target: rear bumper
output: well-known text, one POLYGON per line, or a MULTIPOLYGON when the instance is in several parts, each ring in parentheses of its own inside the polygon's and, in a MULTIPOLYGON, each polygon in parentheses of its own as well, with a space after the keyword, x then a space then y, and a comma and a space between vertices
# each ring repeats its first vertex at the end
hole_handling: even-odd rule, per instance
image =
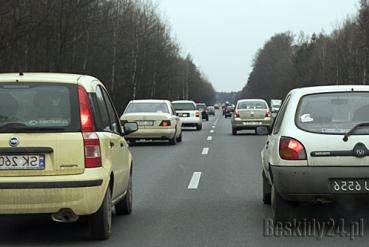
POLYGON ((89 215, 95 213, 101 206, 109 180, 109 176, 104 168, 97 168, 93 169, 88 169, 81 175, 54 176, 34 177, 0 177, 0 214, 32 214, 55 213, 64 208, 71 209, 76 215, 89 215))
POLYGON ((161 128, 163 129, 155 128, 146 129, 144 128, 139 128, 138 131, 126 136, 126 139, 171 139, 174 137, 175 133, 175 129, 173 128, 161 128))
MULTIPOLYGON (((273 184, 282 197, 288 200, 295 201, 299 201, 314 202, 318 199, 334 200, 347 194, 341 194, 333 193, 330 188, 330 184, 329 180, 333 178, 369 178, 369 167, 332 167, 314 166, 316 167, 308 166, 272 166, 271 164, 270 168, 273 184)), ((369 196, 369 194, 363 194, 369 196)), ((354 195, 360 195, 359 193, 354 195)))
POLYGON ((202 124, 202 119, 199 117, 188 117, 184 118, 180 118, 182 123, 182 126, 194 126, 202 124))
POLYGON ((232 118, 232 128, 234 128, 238 130, 247 129, 254 129, 258 127, 271 127, 272 125, 272 121, 271 119, 257 120, 244 120, 232 118))

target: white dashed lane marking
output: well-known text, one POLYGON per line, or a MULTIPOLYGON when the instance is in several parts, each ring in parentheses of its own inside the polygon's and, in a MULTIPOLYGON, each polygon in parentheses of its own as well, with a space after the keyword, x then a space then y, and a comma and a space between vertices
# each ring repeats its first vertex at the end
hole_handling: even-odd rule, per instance
POLYGON ((208 136, 207 139, 208 141, 212 141, 213 137, 212 139, 212 136, 208 136))
POLYGON ((201 176, 202 173, 200 172, 194 172, 189 183, 188 188, 189 189, 196 189, 198 188, 201 176))
POLYGON ((203 147, 202 154, 203 155, 207 155, 209 151, 209 148, 205 147, 204 149, 203 147))

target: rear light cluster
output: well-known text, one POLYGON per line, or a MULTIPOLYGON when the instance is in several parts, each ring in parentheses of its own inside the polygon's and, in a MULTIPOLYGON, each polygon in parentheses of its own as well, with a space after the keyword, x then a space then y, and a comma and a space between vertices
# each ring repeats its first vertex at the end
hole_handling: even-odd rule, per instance
POLYGON ((84 144, 85 168, 94 168, 102 166, 101 156, 100 143, 98 136, 95 130, 92 114, 89 101, 88 95, 86 91, 82 86, 78 86, 78 91, 80 110, 80 119, 84 144))
POLYGON ((279 154, 282 159, 287 160, 306 160, 307 158, 306 152, 304 146, 298 140, 288 137, 281 137, 279 145, 279 154))
POLYGON ((200 112, 198 111, 196 111, 195 115, 196 117, 200 117, 200 112))
POLYGON ((235 110, 234 115, 236 118, 240 118, 240 114, 237 110, 236 112, 235 110))
POLYGON ((265 113, 265 117, 271 117, 271 112, 269 111, 265 113))
POLYGON ((163 120, 160 124, 159 126, 164 127, 172 126, 171 125, 171 121, 169 120, 163 120))

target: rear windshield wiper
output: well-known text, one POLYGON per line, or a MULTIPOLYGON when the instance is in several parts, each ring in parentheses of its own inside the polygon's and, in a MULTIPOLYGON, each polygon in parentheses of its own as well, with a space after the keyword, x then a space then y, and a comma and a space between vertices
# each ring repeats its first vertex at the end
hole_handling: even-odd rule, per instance
POLYGON ((369 122, 363 122, 365 123, 361 123, 356 125, 345 134, 343 138, 343 141, 346 142, 348 141, 348 137, 353 134, 356 130, 358 128, 362 127, 369 126, 369 122))
POLYGON ((22 123, 18 123, 14 122, 16 123, 8 123, 2 126, 0 126, 0 131, 28 131, 60 131, 65 130, 65 128, 59 127, 47 126, 41 127, 43 126, 38 126, 32 127, 22 123))

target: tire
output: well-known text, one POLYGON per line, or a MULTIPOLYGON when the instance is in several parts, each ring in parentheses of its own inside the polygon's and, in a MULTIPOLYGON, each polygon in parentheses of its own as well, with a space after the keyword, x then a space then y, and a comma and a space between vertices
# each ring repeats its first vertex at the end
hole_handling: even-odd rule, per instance
POLYGON ((237 129, 233 128, 232 129, 232 135, 237 135, 237 129))
POLYGON ((177 138, 177 142, 182 142, 182 130, 181 133, 179 137, 177 138))
POLYGON ((264 170, 262 173, 263 185, 263 203, 267 205, 270 205, 271 203, 271 186, 269 182, 266 177, 264 170))
POLYGON ((206 119, 206 121, 209 121, 209 116, 207 116, 206 119))
POLYGON ((101 206, 100 207, 97 212, 89 216, 88 217, 89 225, 90 229, 91 237, 96 240, 108 240, 111 234, 112 214, 112 206, 111 191, 109 187, 108 188, 101 206))
POLYGON ((172 145, 176 145, 177 144, 177 140, 176 133, 175 133, 173 138, 169 140, 169 144, 172 145))
POLYGON ((132 210, 132 175, 130 175, 127 190, 127 192, 124 198, 118 202, 115 206, 115 211, 117 215, 127 215, 131 214, 132 210))
POLYGON ((278 223, 282 223, 282 224, 289 220, 290 220, 291 211, 292 209, 290 203, 282 198, 274 186, 272 186, 271 193, 271 200, 272 212, 274 224, 278 223))
POLYGON ((202 124, 197 124, 196 127, 197 130, 201 130, 202 128, 202 124))

